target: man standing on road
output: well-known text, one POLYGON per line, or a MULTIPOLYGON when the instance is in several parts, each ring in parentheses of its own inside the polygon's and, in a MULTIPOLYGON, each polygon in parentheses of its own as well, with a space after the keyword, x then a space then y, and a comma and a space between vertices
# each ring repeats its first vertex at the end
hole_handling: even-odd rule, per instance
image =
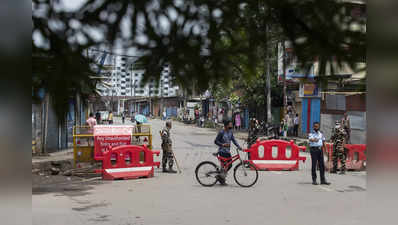
POLYGON ((341 122, 342 122, 342 125, 346 133, 346 138, 345 136, 346 140, 345 138, 347 144, 351 143, 350 142, 350 132, 351 134, 350 120, 349 120, 347 112, 346 113, 345 111, 344 116, 341 122))
POLYGON ((296 112, 294 119, 294 136, 297 137, 298 137, 299 120, 299 117, 297 113, 296 112))
POLYGON ((172 142, 170 134, 170 130, 172 126, 171 121, 167 121, 166 124, 165 128, 161 131, 162 145, 163 154, 162 155, 162 164, 163 172, 176 173, 176 171, 172 168, 174 162, 172 148, 172 142), (169 168, 167 171, 167 164, 168 163, 169 168))
POLYGON ((330 183, 326 181, 325 176, 324 157, 323 150, 325 147, 325 142, 324 144, 325 139, 324 135, 319 130, 320 126, 319 122, 314 122, 313 127, 314 131, 309 134, 309 142, 310 150, 312 165, 311 169, 312 175, 312 184, 314 185, 318 185, 316 172, 317 165, 319 165, 320 172, 320 176, 321 184, 328 185, 330 185, 330 183))
POLYGON ((260 128, 258 120, 256 118, 252 118, 250 122, 250 125, 248 134, 247 145, 249 149, 251 146, 251 145, 255 144, 258 138, 260 130, 260 128))
POLYGON ((336 121, 335 127, 333 130, 332 134, 331 139, 333 142, 333 156, 332 154, 333 162, 333 168, 331 172, 332 173, 337 173, 338 161, 339 159, 341 163, 341 167, 340 174, 345 174, 346 167, 345 162, 345 158, 344 145, 346 134, 345 129, 341 126, 340 121, 336 121))
MULTIPOLYGON (((230 147, 231 140, 237 148, 241 150, 242 149, 234 137, 233 132, 232 134, 233 125, 231 121, 225 121, 224 124, 224 129, 220 131, 219 132, 215 140, 215 145, 219 146, 218 155, 225 158, 231 158, 230 147)), ((229 169, 232 167, 232 163, 228 168, 228 170, 222 172, 221 176, 216 177, 221 184, 225 184, 226 175, 229 169)), ((228 161, 224 163, 227 163, 231 161, 228 161)))
MULTIPOLYGON (((256 118, 252 118, 250 122, 249 133, 248 131, 247 147, 249 148, 254 144, 255 144, 258 138, 260 130, 260 128, 258 120, 256 118)), ((248 159, 250 159, 250 153, 248 153, 248 159)))

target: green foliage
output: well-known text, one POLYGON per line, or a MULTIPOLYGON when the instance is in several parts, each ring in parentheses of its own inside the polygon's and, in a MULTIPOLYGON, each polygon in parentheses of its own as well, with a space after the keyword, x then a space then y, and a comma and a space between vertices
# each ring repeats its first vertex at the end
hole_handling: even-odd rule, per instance
MULTIPOLYGON (((164 64, 170 64, 172 69, 172 82, 181 85, 190 92, 193 82, 199 91, 207 90, 210 84, 220 83, 225 85, 234 80, 238 70, 243 80, 256 78, 263 62, 262 49, 267 49, 270 33, 265 31, 267 26, 275 33, 293 43, 294 50, 301 63, 311 62, 317 57, 320 61, 321 75, 324 74, 326 63, 335 60, 340 64, 346 62, 353 67, 366 55, 366 34, 360 31, 347 30, 353 24, 363 24, 367 22, 362 19, 353 17, 345 10, 347 2, 332 0, 294 0, 290 1, 272 0, 247 1, 213 0, 186 0, 182 1, 162 0, 107 0, 101 1, 89 0, 73 11, 63 10, 58 1, 33 0, 33 35, 41 37, 41 44, 32 40, 32 51, 46 49, 54 53, 60 52, 58 62, 71 53, 75 56, 86 48, 104 44, 126 49, 132 49, 143 54, 138 61, 145 69, 145 80, 159 79, 164 64)), ((62 72, 53 77, 58 83, 69 79, 70 73, 62 72)), ((78 57, 74 60, 69 61, 71 68, 76 68, 72 64, 82 64, 78 57)), ((248 85, 249 89, 257 89, 258 83, 248 85)), ((82 75, 81 78, 84 82, 88 76, 82 75)), ((61 94, 53 92, 54 96, 61 94)), ((259 102, 263 101, 258 96, 259 102)))
POLYGON ((36 48, 34 50, 32 58, 32 80, 33 100, 37 100, 40 98, 37 96, 39 89, 43 89, 49 94, 55 110, 55 112, 60 122, 64 122, 65 116, 69 109, 69 101, 74 98, 75 98, 78 93, 82 99, 86 99, 91 95, 95 95, 95 88, 97 80, 93 76, 95 75, 90 68, 88 59, 79 52, 74 51, 68 48, 68 46, 65 46, 58 51, 42 51, 36 48))

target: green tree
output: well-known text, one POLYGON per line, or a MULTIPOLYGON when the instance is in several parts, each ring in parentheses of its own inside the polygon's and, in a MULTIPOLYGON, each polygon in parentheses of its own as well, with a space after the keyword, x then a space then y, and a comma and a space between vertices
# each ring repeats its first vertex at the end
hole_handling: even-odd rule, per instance
MULTIPOLYGON (((210 83, 228 83, 234 75, 233 69, 237 66, 232 62, 238 59, 246 59, 249 73, 243 73, 249 76, 254 76, 259 63, 259 46, 267 46, 267 37, 266 26, 270 25, 284 37, 292 42, 296 55, 303 64, 319 57, 321 68, 321 76, 324 72, 326 63, 335 60, 340 64, 346 62, 354 68, 356 63, 366 54, 366 34, 360 31, 346 29, 353 24, 365 24, 362 20, 352 17, 346 13, 347 4, 342 1, 330 0, 259 0, 255 1, 203 0, 108 0, 101 1, 88 0, 81 6, 73 10, 64 9, 61 1, 33 0, 33 34, 32 53, 42 50, 56 54, 57 65, 61 65, 62 57, 68 57, 65 53, 75 55, 80 54, 90 46, 99 46, 104 45, 127 49, 132 49, 142 54, 139 59, 146 71, 145 75, 146 81, 152 78, 159 79, 163 65, 171 64, 173 83, 182 85, 189 91, 192 82, 197 82, 196 88, 202 91, 208 89, 210 83)), ((62 71, 59 73, 53 73, 52 78, 56 83, 69 78, 70 74, 62 71)), ((80 73, 82 81, 87 79, 88 74, 80 73)), ((74 88, 71 83, 65 83, 65 89, 74 88)), ((81 64, 79 59, 70 63, 81 64)), ((60 94, 48 89, 55 96, 60 94)))

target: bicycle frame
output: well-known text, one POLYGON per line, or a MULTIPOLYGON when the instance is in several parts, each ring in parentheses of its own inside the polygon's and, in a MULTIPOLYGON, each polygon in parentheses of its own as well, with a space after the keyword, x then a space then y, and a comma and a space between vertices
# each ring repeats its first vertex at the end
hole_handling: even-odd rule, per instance
MULTIPOLYGON (((227 171, 228 167, 234 163, 232 162, 238 161, 236 160, 240 160, 242 163, 242 159, 241 159, 239 151, 237 149, 237 154, 233 156, 229 157, 231 158, 220 157, 222 156, 217 156, 218 159, 221 164, 222 168, 226 171, 227 171), (228 161, 229 161, 228 163, 224 163, 228 161)), ((243 161, 245 161, 244 159, 243 161)))

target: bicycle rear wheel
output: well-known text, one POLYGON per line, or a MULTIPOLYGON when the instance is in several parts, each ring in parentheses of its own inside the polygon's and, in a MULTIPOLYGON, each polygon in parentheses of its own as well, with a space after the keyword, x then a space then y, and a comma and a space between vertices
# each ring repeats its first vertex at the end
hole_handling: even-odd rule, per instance
POLYGON ((219 170, 215 163, 209 161, 206 161, 202 162, 196 167, 195 172, 196 178, 199 183, 204 186, 209 187, 215 185, 217 181, 216 175, 220 174, 219 173, 219 170))
POLYGON ((234 168, 234 176, 235 182, 239 185, 243 187, 250 187, 254 185, 257 181, 258 177, 258 172, 256 167, 250 163, 248 162, 244 162, 239 164, 234 168))

